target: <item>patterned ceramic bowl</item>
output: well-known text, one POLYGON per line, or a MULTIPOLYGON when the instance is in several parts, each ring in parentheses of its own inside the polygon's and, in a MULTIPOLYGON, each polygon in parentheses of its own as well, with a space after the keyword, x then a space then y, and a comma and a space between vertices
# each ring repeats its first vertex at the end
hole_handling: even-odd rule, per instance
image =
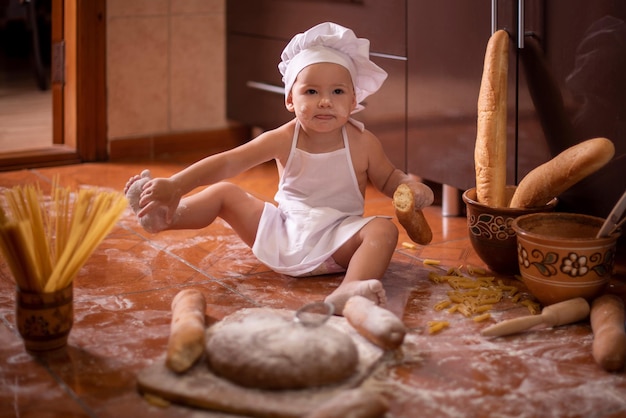
POLYGON ((621 233, 617 232, 606 238, 595 238, 605 219, 579 214, 554 212, 526 215, 518 218, 511 224, 517 235, 517 249, 518 261, 522 279, 531 293, 544 305, 548 305, 576 297, 582 297, 590 300, 602 293, 610 278, 613 266, 617 239, 621 233))
MULTIPOLYGON (((477 202, 476 189, 471 187, 462 195, 466 206, 470 242, 477 254, 492 271, 502 274, 515 274, 519 272, 518 268, 515 231, 511 227, 513 220, 519 216, 532 213, 552 211, 557 203, 556 197, 546 205, 541 207, 524 209, 503 207, 499 208, 490 207, 477 202)), ((507 199, 510 200, 517 186, 506 186, 507 199)))

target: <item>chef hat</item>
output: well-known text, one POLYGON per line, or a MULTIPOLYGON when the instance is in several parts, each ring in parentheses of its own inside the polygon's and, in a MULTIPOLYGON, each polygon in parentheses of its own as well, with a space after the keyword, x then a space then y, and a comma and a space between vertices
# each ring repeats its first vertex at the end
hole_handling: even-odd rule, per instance
POLYGON ((351 75, 355 91, 357 104, 362 102, 366 97, 376 92, 387 77, 387 73, 369 59, 369 51, 370 41, 364 38, 357 38, 352 30, 331 22, 326 22, 317 25, 303 33, 296 34, 281 53, 281 61, 278 67, 285 85, 285 98, 289 93, 297 76, 304 68, 312 64, 325 62, 338 64, 348 69, 351 75))

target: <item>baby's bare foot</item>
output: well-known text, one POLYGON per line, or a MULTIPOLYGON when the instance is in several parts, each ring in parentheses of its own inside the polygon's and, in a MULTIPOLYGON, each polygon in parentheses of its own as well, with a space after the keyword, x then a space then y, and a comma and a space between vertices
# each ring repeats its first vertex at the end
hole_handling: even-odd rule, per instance
POLYGON ((343 309, 348 299, 353 296, 361 296, 370 300, 378 306, 385 306, 387 299, 382 283, 376 279, 368 279, 370 280, 356 281, 352 281, 347 283, 343 283, 324 300, 334 305, 335 309, 335 314, 339 315, 343 315, 343 309))
MULTIPOLYGON (((125 193, 131 207, 136 215, 141 209, 139 204, 143 187, 151 178, 150 171, 145 169, 141 174, 133 177, 128 181, 125 187, 125 193)), ((138 219, 141 225, 147 232, 156 233, 164 230, 169 226, 166 221, 166 213, 165 208, 156 208, 138 219)))

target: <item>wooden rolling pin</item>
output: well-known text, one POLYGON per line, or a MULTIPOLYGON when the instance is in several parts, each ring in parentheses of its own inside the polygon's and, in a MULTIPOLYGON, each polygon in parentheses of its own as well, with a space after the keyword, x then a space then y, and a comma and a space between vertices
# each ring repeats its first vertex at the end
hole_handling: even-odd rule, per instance
POLYGON ((363 336, 371 342, 384 349, 389 350, 397 349, 403 342, 407 331, 405 326, 401 320, 392 312, 375 304, 374 302, 362 296, 356 295, 349 298, 345 305, 342 314, 355 329, 363 336))
POLYGON ((481 331, 482 336, 491 336, 495 337, 508 335, 521 332, 538 325, 543 324, 550 327, 568 324, 580 321, 586 318, 590 312, 590 307, 587 301, 583 298, 575 298, 545 307, 542 311, 540 315, 534 315, 522 317, 504 321, 486 328, 481 331))

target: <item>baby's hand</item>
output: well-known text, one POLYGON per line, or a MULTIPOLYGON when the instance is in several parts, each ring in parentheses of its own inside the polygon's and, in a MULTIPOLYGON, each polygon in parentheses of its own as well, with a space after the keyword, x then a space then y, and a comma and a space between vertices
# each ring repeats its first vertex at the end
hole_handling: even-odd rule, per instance
POLYGON ((144 185, 139 203, 142 209, 139 211, 138 216, 141 217, 150 212, 159 208, 163 208, 166 212, 166 222, 170 223, 180 201, 181 196, 176 185, 172 180, 165 178, 156 178, 149 181, 144 185))
POLYGON ((414 197, 414 205, 415 209, 422 209, 433 204, 434 198, 434 194, 431 188, 423 183, 419 182, 409 182, 407 184, 413 193, 414 197))

